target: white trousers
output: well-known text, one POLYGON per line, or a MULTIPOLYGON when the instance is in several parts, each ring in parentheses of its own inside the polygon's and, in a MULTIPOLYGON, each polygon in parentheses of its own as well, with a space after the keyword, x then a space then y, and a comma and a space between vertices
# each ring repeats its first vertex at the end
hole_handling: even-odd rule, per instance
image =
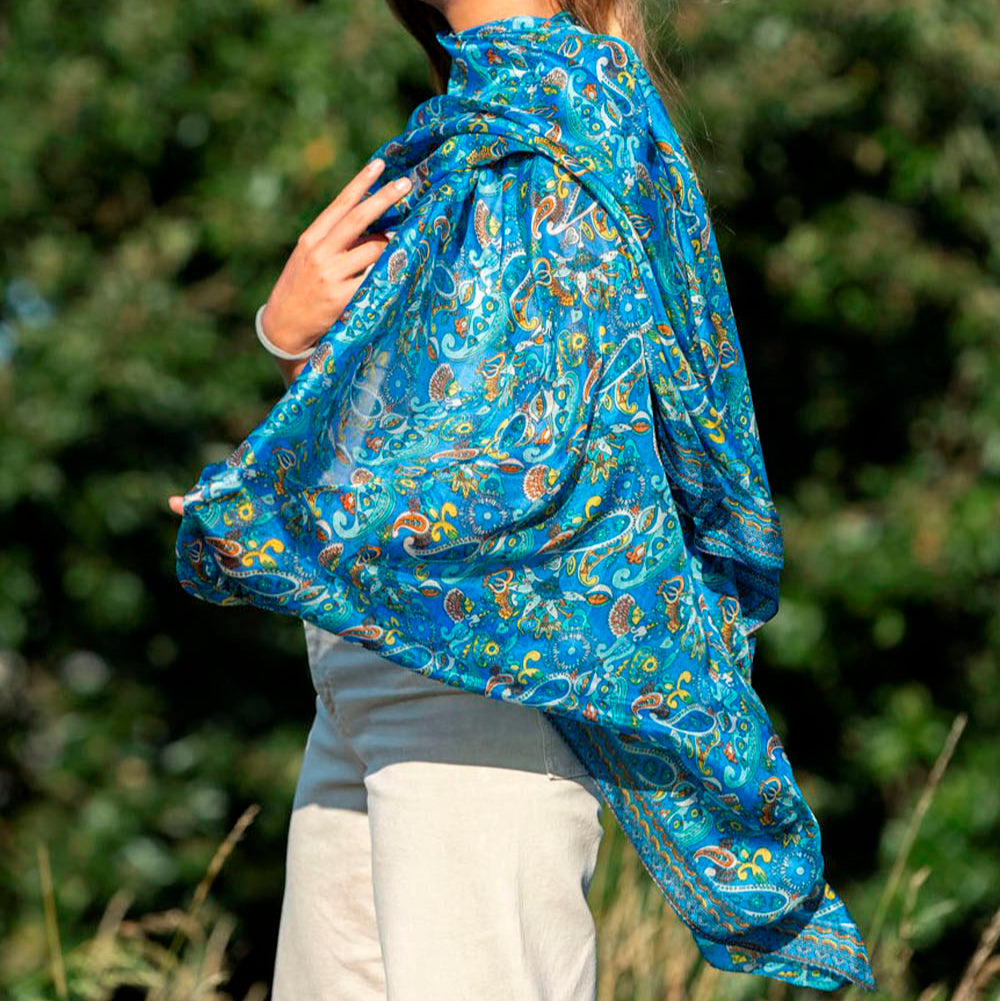
POLYGON ((292 810, 271 1001, 593 1001, 596 997, 596 928, 586 899, 601 839, 601 796, 594 780, 545 715, 536 709, 488 698, 422 676, 357 644, 305 623, 309 665, 316 691, 316 714, 308 739, 292 810))

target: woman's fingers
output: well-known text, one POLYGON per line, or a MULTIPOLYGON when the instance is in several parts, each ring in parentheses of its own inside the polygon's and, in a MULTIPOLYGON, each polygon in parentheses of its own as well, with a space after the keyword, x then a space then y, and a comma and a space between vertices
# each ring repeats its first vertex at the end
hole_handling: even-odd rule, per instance
POLYGON ((171 511, 176 514, 183 515, 183 495, 171 495, 168 502, 171 511))
POLYGON ((382 187, 374 194, 353 207, 336 222, 328 234, 328 238, 335 238, 339 248, 346 248, 355 243, 362 233, 392 205, 408 193, 412 185, 408 177, 402 177, 391 183, 382 187))
POLYGON ((379 258, 389 242, 380 236, 375 236, 370 239, 364 240, 341 254, 338 263, 342 273, 346 276, 354 276, 360 271, 367 269, 379 258))
POLYGON ((342 284, 347 291, 346 301, 349 302, 358 290, 371 269, 371 265, 360 275, 355 277, 344 279, 342 284))
POLYGON ((331 202, 300 235, 299 241, 307 244, 319 241, 326 237, 334 225, 361 200, 365 193, 382 171, 385 165, 383 160, 377 158, 364 166, 345 186, 331 202))

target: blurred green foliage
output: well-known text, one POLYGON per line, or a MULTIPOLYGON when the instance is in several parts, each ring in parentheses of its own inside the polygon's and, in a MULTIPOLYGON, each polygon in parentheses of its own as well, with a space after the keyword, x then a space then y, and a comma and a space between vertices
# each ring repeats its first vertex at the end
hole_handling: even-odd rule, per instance
MULTIPOLYGON (((299 233, 430 90, 422 52, 379 2, 17 0, 0 13, 0 523, 0 988, 40 969, 47 960, 36 848, 49 847, 62 939, 69 945, 89 935, 116 888, 131 890, 138 909, 174 906, 250 802, 263 808, 212 892, 237 917, 234 993, 269 977, 283 875, 285 828, 313 699, 299 625, 246 608, 221 611, 183 595, 173 577, 174 522, 165 497, 188 487, 204 464, 226 456, 281 395, 279 375, 252 335, 252 320, 299 233)), ((915 992, 935 980, 954 981, 1000 896, 1000 669, 1000 13, 994 0, 745 0, 741 4, 685 2, 664 11, 663 48, 687 95, 675 118, 694 138, 748 365, 768 471, 784 524, 787 558, 780 612, 761 632, 753 676, 823 829, 829 876, 862 924, 873 912, 913 802, 956 712, 970 721, 913 849, 912 866, 927 866, 909 975, 915 992)))

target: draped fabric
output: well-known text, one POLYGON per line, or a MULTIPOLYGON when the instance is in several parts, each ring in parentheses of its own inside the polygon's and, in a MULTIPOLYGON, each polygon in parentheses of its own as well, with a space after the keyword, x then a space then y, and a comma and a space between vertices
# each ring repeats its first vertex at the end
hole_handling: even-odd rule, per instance
POLYGON ((819 825, 797 785, 783 745, 750 682, 756 630, 776 613, 783 556, 782 531, 767 479, 744 361, 706 203, 666 110, 635 51, 619 38, 590 33, 566 11, 552 17, 516 16, 437 36, 453 58, 447 92, 418 105, 402 133, 374 151, 387 161, 377 186, 408 174, 413 189, 370 229, 396 231, 384 252, 284 396, 227 460, 208 466, 185 498, 176 551, 179 583, 194 596, 223 605, 249 603, 315 623, 402 666, 463 689, 544 710, 584 763, 649 871, 711 965, 829 991, 850 982, 876 989, 864 942, 844 903, 825 880, 819 825))

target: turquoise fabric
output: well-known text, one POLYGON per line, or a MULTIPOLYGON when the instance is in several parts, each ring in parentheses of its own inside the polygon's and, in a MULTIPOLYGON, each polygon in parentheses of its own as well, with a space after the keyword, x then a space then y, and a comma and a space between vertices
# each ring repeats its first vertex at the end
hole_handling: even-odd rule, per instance
POLYGON ((415 187, 371 228, 396 230, 388 247, 284 397, 227 460, 207 467, 186 497, 177 546, 177 574, 184 589, 210 603, 255 605, 314 622, 403 666, 457 687, 544 710, 586 765, 650 873, 713 966, 830 991, 849 982, 876 988, 862 937, 846 907, 824 878, 819 825, 797 785, 782 743, 750 682, 756 630, 777 612, 783 535, 766 474, 743 355, 704 198, 667 112, 635 52, 618 38, 588 32, 566 11, 552 17, 516 16, 437 36, 453 58, 447 92, 417 106, 403 132, 374 151, 388 163, 377 186, 408 174, 415 187))

